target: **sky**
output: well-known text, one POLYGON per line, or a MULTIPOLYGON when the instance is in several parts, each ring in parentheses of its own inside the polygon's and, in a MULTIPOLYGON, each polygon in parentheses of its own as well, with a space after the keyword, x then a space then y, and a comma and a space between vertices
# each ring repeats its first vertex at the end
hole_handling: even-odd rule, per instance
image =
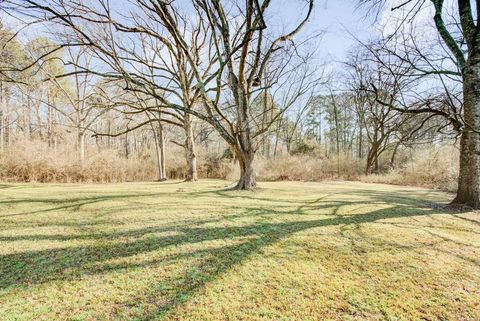
MULTIPOLYGON (((346 57, 347 51, 352 49, 356 42, 353 38, 350 33, 352 33, 361 40, 365 40, 369 38, 374 30, 374 19, 369 15, 365 8, 357 8, 355 0, 317 0, 314 9, 312 16, 304 31, 306 33, 320 31, 324 32, 323 36, 318 42, 319 58, 326 61, 343 61, 346 57)), ((276 0, 281 3, 282 16, 289 13, 293 16, 302 17, 301 12, 305 12, 307 9, 301 6, 302 0, 276 0)))
MULTIPOLYGON (((309 22, 303 31, 306 33, 313 32, 325 32, 318 44, 319 58, 331 60, 344 60, 346 51, 352 47, 355 42, 346 30, 349 30, 359 38, 364 39, 372 33, 373 25, 372 19, 366 17, 366 10, 356 8, 356 0, 316 0, 313 13, 309 22)), ((282 19, 287 21, 278 21, 278 25, 289 26, 293 26, 296 22, 303 17, 306 11, 306 0, 275 0, 269 9, 270 15, 276 15, 282 19)), ((15 20, 0 12, 0 19, 9 25, 15 25, 15 20)), ((128 0, 112 0, 113 6, 124 7, 128 0)), ((179 0, 176 4, 181 4, 183 0, 179 0)), ((33 33, 41 32, 41 30, 35 30, 33 33)), ((32 34, 32 29, 28 32, 32 34)))

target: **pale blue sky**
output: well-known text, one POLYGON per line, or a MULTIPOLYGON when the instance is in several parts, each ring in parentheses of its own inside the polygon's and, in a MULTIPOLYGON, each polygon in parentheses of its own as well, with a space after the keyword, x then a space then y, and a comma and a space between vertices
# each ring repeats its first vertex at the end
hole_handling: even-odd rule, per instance
MULTIPOLYGON (((357 0, 316 0, 313 15, 303 31, 303 35, 311 34, 312 32, 325 31, 323 37, 311 45, 318 48, 318 61, 326 63, 330 65, 336 65, 335 61, 344 61, 347 50, 351 49, 355 42, 346 30, 350 30, 357 37, 364 40, 375 33, 375 29, 373 25, 373 19, 367 15, 365 9, 357 9, 357 0)), ((305 16, 307 0, 274 0, 268 11, 274 22, 277 26, 269 25, 269 28, 285 28, 289 30, 305 16)), ((124 8, 119 11, 124 13, 126 7, 128 7, 128 0, 112 0, 111 5, 117 9, 124 8)), ((41 33, 41 29, 33 30, 29 29, 30 37, 34 34, 41 33)), ((13 22, 11 18, 4 16, 5 22, 13 22)), ((176 3, 181 6, 184 0, 178 0, 176 3)))
MULTIPOLYGON (((343 61, 346 57, 346 52, 355 45, 355 41, 349 33, 350 32, 360 39, 365 40, 371 37, 375 34, 374 19, 368 15, 364 8, 357 9, 357 0, 317 0, 315 4, 313 15, 303 31, 306 34, 322 30, 325 32, 323 36, 316 44, 319 51, 318 57, 320 61, 335 65, 335 61, 343 61)), ((280 3, 280 5, 271 5, 270 15, 277 15, 289 21, 279 21, 278 24, 293 26, 299 19, 303 17, 306 11, 306 0, 275 0, 272 4, 280 3)))

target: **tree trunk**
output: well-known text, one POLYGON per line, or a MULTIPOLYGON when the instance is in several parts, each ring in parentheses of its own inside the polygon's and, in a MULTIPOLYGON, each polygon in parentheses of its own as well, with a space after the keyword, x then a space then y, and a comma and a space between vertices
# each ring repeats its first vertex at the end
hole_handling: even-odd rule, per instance
POLYGON ((240 148, 241 147, 236 146, 235 151, 238 161, 240 169, 240 177, 235 189, 242 190, 250 190, 256 187, 256 174, 253 165, 254 157, 254 153, 245 151, 240 148))
POLYGON ((187 174, 186 181, 198 181, 197 168, 197 162, 195 150, 195 144, 193 131, 191 117, 188 113, 185 113, 184 119, 185 141, 185 148, 187 167, 187 174))
POLYGON ((478 132, 480 129, 480 54, 476 54, 477 57, 469 57, 469 65, 466 69, 463 78, 464 110, 464 115, 465 127, 461 135, 460 144, 460 163, 457 194, 452 204, 466 205, 475 208, 480 208, 480 135, 478 132))
MULTIPOLYGON (((268 113, 269 111, 268 100, 267 89, 265 88, 263 92, 263 107, 262 118, 261 129, 264 129, 267 125, 268 121, 270 121, 268 113)), ((266 157, 268 152, 267 147, 267 142, 269 139, 269 131, 267 130, 262 136, 261 141, 262 151, 262 155, 266 157)))
POLYGON ((78 155, 81 168, 83 171, 85 164, 85 133, 84 131, 79 129, 78 132, 77 136, 78 142, 77 141, 78 151, 78 155))
POLYGON ((395 161, 399 146, 400 146, 400 142, 396 144, 392 153, 390 161, 390 167, 391 169, 395 168, 395 161))
POLYGON ((153 124, 151 125, 154 136, 156 154, 157 158, 158 174, 158 181, 163 181, 167 180, 165 168, 165 159, 164 144, 163 129, 160 123, 156 129, 153 124))
POLYGON ((478 152, 479 141, 478 134, 475 134, 467 129, 465 129, 461 135, 460 144, 460 163, 457 194, 455 198, 452 202, 452 204, 461 205, 467 205, 476 208, 480 208, 480 193, 479 178, 480 172, 479 167, 480 164, 479 155, 474 153, 476 148, 478 152))
POLYGON ((367 162, 365 172, 366 176, 367 175, 378 172, 378 151, 379 147, 378 143, 373 143, 368 152, 367 158, 367 162))
POLYGON ((275 136, 275 142, 274 146, 273 159, 276 159, 277 153, 278 143, 280 134, 280 130, 283 122, 283 117, 280 117, 278 121, 278 123, 275 136))
POLYGON ((160 149, 159 145, 158 136, 156 128, 152 124, 151 126, 152 128, 154 139, 156 155, 157 160, 158 176, 158 180, 161 181, 164 175, 163 172, 162 166, 160 149))
POLYGON ((163 126, 159 124, 158 131, 158 137, 160 154, 161 160, 160 165, 162 170, 160 171, 163 173, 163 177, 160 178, 161 182, 167 180, 166 168, 165 151, 165 141, 164 137, 163 126))
POLYGON ((362 159, 363 157, 363 152, 362 148, 363 144, 363 128, 361 124, 360 125, 359 130, 358 147, 358 159, 362 159))
POLYGON ((110 118, 107 122, 107 130, 108 134, 107 139, 107 148, 110 149, 111 147, 111 121, 110 118))
POLYGON ((53 110, 52 106, 53 104, 53 100, 51 92, 51 90, 48 90, 47 95, 47 100, 48 104, 47 109, 47 142, 49 147, 53 147, 53 110))
POLYGON ((4 121, 4 114, 3 110, 0 110, 0 150, 3 150, 4 148, 4 130, 5 126, 4 121))
POLYGON ((124 139, 125 143, 124 147, 125 149, 125 155, 128 160, 129 156, 129 147, 128 136, 128 132, 126 132, 125 135, 125 141, 124 139))
POLYGON ((5 127, 4 120, 5 109, 4 102, 4 97, 3 82, 0 82, 0 150, 3 150, 4 148, 4 125, 5 127))
POLYGON ((10 116, 9 118, 10 110, 9 112, 10 106, 10 91, 7 86, 4 90, 5 101, 3 117, 4 118, 3 123, 4 125, 3 130, 4 134, 3 138, 4 142, 4 146, 8 146, 11 138, 10 137, 10 116))

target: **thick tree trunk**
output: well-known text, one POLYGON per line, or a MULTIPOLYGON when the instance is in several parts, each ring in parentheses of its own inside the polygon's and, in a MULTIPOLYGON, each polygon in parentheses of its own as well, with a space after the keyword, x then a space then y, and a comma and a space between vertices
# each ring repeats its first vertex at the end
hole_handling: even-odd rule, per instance
POLYGON ((191 117, 189 114, 185 114, 184 118, 185 142, 185 147, 187 167, 187 174, 186 181, 198 181, 197 166, 197 162, 195 150, 195 144, 193 131, 191 117))
POLYGON ((378 152, 379 146, 377 143, 373 143, 370 148, 368 152, 365 173, 367 175, 378 172, 378 152))
POLYGON ((256 188, 256 175, 253 164, 254 160, 254 153, 250 152, 246 152, 235 146, 235 151, 240 169, 240 177, 235 189, 244 190, 250 190, 256 188))
POLYGON ((459 173, 457 194, 455 198, 452 202, 452 204, 459 205, 465 205, 480 209, 480 187, 479 183, 480 169, 480 148, 479 135, 466 129, 461 135, 460 144, 460 164, 459 173))
POLYGON ((470 65, 466 68, 463 81, 464 107, 464 115, 465 127, 461 135, 460 144, 460 163, 457 195, 451 204, 466 205, 475 208, 480 208, 480 135, 478 132, 480 129, 480 53, 477 57, 470 57, 470 65), (477 62, 472 65, 472 61, 477 62))
POLYGON ((243 190, 250 190, 256 187, 256 174, 253 165, 254 157, 256 151, 253 144, 253 140, 251 134, 251 127, 253 122, 250 118, 250 105, 250 97, 245 93, 249 92, 248 88, 239 84, 236 76, 232 74, 230 76, 230 81, 234 96, 237 103, 237 120, 235 138, 233 145, 232 143, 240 168, 240 178, 236 186, 236 189, 243 190))

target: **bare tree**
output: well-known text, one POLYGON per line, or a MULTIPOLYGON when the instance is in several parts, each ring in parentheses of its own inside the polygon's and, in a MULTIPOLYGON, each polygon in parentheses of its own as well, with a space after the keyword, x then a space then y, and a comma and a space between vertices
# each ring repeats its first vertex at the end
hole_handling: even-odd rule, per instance
MULTIPOLYGON (((197 0, 191 2, 191 8, 195 14, 195 18, 185 19, 173 2, 136 0, 132 2, 132 16, 129 20, 121 17, 112 10, 108 1, 98 0, 93 3, 81 2, 69 3, 54 0, 40 2, 28 1, 13 1, 24 14, 60 24, 69 34, 68 40, 61 46, 87 46, 103 64, 104 71, 83 68, 83 72, 124 80, 126 90, 139 92, 159 100, 163 107, 194 115, 214 126, 220 135, 234 150, 239 163, 241 176, 236 188, 247 189, 255 187, 256 181, 253 163, 258 143, 274 121, 282 115, 298 98, 312 90, 317 71, 307 67, 308 56, 297 57, 300 51, 293 40, 307 22, 312 12, 313 0, 308 1, 305 15, 291 31, 275 36, 273 30, 269 32, 265 14, 272 2, 249 0, 243 6, 235 2, 226 4, 217 0, 197 0), (285 79, 297 79, 296 86, 288 85, 289 103, 275 113, 269 122, 259 126, 264 110, 257 113, 252 109, 253 95, 257 92, 285 83, 285 79), (177 71, 180 76, 172 80, 165 71, 165 63, 154 62, 138 53, 138 38, 147 39, 160 48, 165 47, 176 62, 177 71), (164 93, 172 93, 171 84, 176 81, 185 82, 185 77, 194 81, 194 92, 182 101, 189 100, 190 105, 180 104, 164 93), (196 52, 195 42, 200 38, 209 41, 196 52), (154 81, 145 70, 149 68, 156 70, 154 81), (190 104, 198 102, 198 96, 201 104, 201 109, 192 108, 190 104), (182 63, 187 66, 188 74, 182 75, 182 63), (195 36, 188 35, 192 29, 195 36)), ((183 93, 191 86, 179 83, 183 93)))
POLYGON ((413 114, 402 113, 396 106, 402 93, 410 84, 409 79, 401 76, 404 70, 403 64, 385 66, 374 58, 378 56, 373 42, 363 50, 352 53, 346 64, 349 70, 349 86, 355 97, 355 110, 360 127, 365 129, 365 133, 368 143, 368 147, 365 174, 379 173, 379 157, 393 145, 396 151, 401 140, 398 134, 405 128, 407 123, 414 123, 413 114))
MULTIPOLYGON (((410 75, 417 78, 421 75, 422 77, 437 76, 440 82, 450 79, 461 82, 462 89, 461 110, 455 109, 452 103, 448 101, 449 109, 438 109, 437 107, 443 108, 447 104, 434 103, 429 99, 425 99, 424 103, 408 110, 411 113, 430 113, 444 116, 460 134, 460 164, 457 195, 452 203, 468 205, 480 209, 480 89, 478 85, 480 81, 480 22, 476 19, 480 1, 476 1, 474 6, 470 0, 460 0, 452 5, 452 15, 447 8, 444 0, 403 0, 393 6, 392 10, 406 10, 401 22, 411 21, 420 11, 430 10, 437 36, 441 39, 441 45, 449 52, 448 59, 440 58, 440 62, 453 61, 453 69, 447 64, 434 64, 439 58, 422 48, 417 43, 412 46, 410 42, 402 41, 402 48, 407 50, 391 50, 394 56, 410 62, 412 67, 417 71, 410 75)), ((361 3, 368 4, 379 7, 385 6, 385 0, 360 0, 361 3)), ((402 33, 403 29, 399 27, 395 33, 402 33)), ((453 99, 446 93, 447 100, 453 99)))

